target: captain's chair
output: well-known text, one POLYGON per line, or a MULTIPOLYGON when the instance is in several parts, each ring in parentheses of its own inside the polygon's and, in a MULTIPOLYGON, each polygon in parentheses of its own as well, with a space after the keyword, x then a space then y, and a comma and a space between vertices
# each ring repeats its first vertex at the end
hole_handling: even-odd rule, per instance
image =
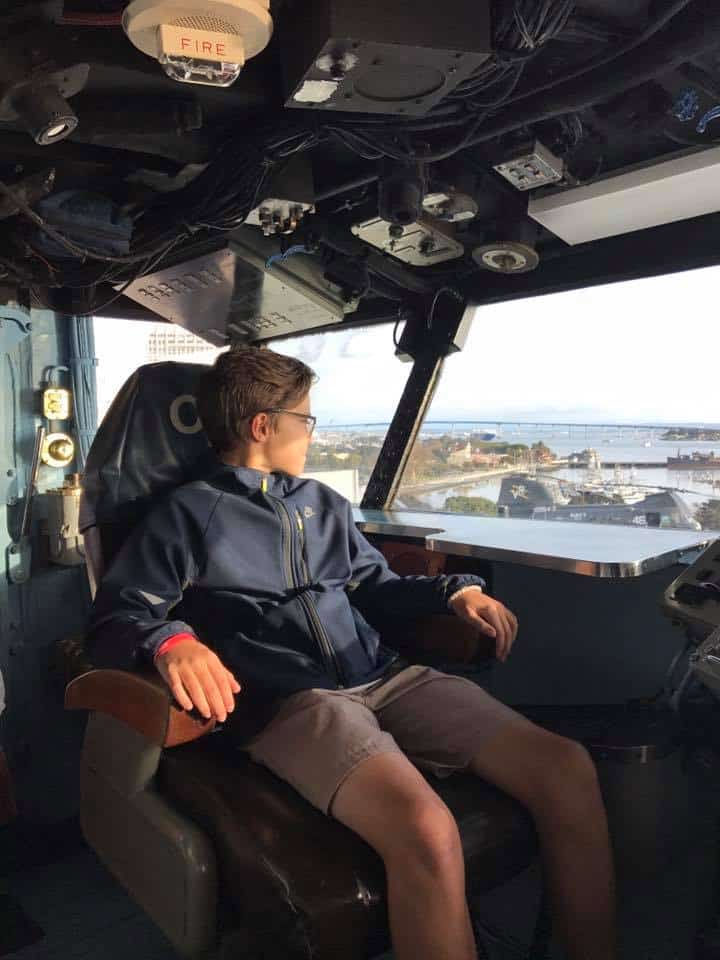
MULTIPOLYGON (((388 948, 384 866, 372 849, 341 824, 317 811, 289 786, 239 752, 229 751, 211 721, 197 720, 174 705, 156 671, 89 670, 81 655, 66 693, 67 708, 90 710, 82 758, 81 824, 86 839, 113 874, 164 931, 181 956, 199 958, 220 949, 220 957, 248 960, 366 960, 388 948)), ((187 480, 208 446, 194 407, 193 387, 203 366, 160 362, 139 368, 124 385, 101 425, 88 458, 82 516, 91 584, 96 583, 129 530, 167 490, 187 480)), ((499 886, 529 865, 536 855, 536 837, 529 817, 516 802, 472 776, 456 775, 432 784, 458 820, 466 858, 470 891, 479 892, 499 886)), ((418 634, 437 636, 437 645, 465 660, 480 654, 478 636, 450 615, 417 623, 418 634)))

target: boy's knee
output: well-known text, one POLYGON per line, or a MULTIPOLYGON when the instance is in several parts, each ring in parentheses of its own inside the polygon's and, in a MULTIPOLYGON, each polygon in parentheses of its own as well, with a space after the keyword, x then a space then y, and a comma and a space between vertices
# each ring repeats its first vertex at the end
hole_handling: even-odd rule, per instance
POLYGON ((393 842, 389 845, 386 860, 395 860, 409 868, 415 866, 438 877, 448 870, 455 869, 462 860, 462 846, 457 824, 452 814, 439 798, 432 797, 419 799, 410 804, 405 812, 402 823, 396 825, 393 842))
POLYGON ((564 737, 556 737, 555 751, 556 751, 558 770, 561 776, 567 783, 582 787, 595 786, 597 782, 597 774, 595 765, 586 748, 578 742, 564 737))
POLYGON ((585 747, 573 740, 553 734, 547 734, 535 783, 535 793, 538 804, 558 810, 575 807, 581 797, 598 790, 597 772, 593 761, 585 747))

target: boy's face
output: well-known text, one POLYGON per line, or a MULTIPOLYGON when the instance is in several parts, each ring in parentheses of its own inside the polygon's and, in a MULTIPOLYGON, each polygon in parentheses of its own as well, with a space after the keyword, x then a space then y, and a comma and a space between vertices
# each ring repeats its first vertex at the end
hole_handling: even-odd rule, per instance
POLYGON ((274 412, 274 430, 271 424, 263 440, 263 450, 264 458, 270 471, 280 471, 297 476, 303 472, 308 449, 312 439, 312 429, 314 421, 305 419, 311 417, 309 393, 296 406, 283 408, 281 412, 274 412))

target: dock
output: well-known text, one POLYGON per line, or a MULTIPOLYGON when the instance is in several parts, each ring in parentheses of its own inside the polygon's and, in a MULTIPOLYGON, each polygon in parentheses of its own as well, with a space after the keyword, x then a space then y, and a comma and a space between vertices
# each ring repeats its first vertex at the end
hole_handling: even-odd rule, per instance
MULTIPOLYGON (((610 461, 602 460, 600 466, 607 469, 624 468, 668 468, 667 461, 610 461)), ((588 464, 584 463, 568 463, 564 464, 570 469, 588 469, 588 464)))
MULTIPOLYGON (((523 474, 527 475, 531 472, 526 465, 508 465, 486 470, 444 475, 424 480, 401 484, 401 492, 406 493, 411 493, 436 489, 481 483, 486 479, 513 474, 523 474)), ((567 465, 566 461, 557 461, 536 465, 535 470, 540 471, 550 471, 567 465)))

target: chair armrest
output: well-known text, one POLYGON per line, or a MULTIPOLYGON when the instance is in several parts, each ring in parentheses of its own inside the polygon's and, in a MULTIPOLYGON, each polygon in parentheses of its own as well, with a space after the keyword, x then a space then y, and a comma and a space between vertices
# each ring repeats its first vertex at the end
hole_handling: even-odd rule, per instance
POLYGON ((136 673, 121 670, 97 669, 81 674, 68 684, 65 691, 65 709, 83 709, 108 714, 128 725, 154 744, 163 747, 171 747, 198 739, 215 728, 215 719, 198 718, 181 709, 175 704, 165 683, 158 674, 136 673))
POLYGON ((452 613, 431 615, 407 622, 398 631, 398 638, 391 632, 389 641, 400 653, 416 661, 424 655, 429 655, 439 661, 466 664, 493 659, 495 651, 495 641, 452 613))

